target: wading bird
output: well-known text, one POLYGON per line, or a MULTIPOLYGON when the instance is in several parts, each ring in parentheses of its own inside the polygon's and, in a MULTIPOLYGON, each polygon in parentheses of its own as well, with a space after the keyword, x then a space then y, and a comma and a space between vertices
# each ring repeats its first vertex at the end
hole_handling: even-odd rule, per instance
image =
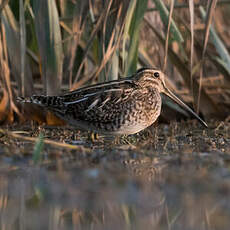
POLYGON ((117 80, 81 88, 59 96, 34 96, 27 98, 18 97, 18 100, 22 102, 36 104, 49 110, 69 124, 81 129, 88 130, 99 133, 117 135, 130 134, 134 134, 146 128, 154 123, 161 113, 162 100, 160 94, 164 93, 187 110, 207 128, 207 125, 196 113, 185 104, 168 89, 165 83, 165 75, 159 70, 152 68, 142 68, 131 76, 121 80, 117 80))

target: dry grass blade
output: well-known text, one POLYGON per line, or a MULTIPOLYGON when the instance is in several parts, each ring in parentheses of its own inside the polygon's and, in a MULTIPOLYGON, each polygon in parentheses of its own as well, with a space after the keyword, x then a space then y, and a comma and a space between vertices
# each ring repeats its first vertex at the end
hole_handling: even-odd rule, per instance
POLYGON ((129 31, 131 23, 131 22, 135 8, 137 0, 131 0, 129 3, 129 5, 126 16, 125 21, 124 31, 123 35, 122 54, 122 71, 124 74, 125 70, 125 59, 126 61, 125 49, 126 43, 128 39, 129 35, 129 31))
POLYGON ((115 39, 115 27, 111 35, 111 38, 106 51, 104 55, 103 56, 103 57, 102 61, 100 65, 97 69, 96 73, 94 75, 95 79, 103 69, 110 59, 116 48, 115 44, 114 46, 113 43, 115 39))
MULTIPOLYGON (((228 50, 218 34, 217 33, 214 26, 211 25, 210 30, 210 37, 213 44, 215 46, 216 50, 221 58, 220 60, 220 57, 218 61, 229 73, 227 76, 226 74, 224 75, 227 82, 228 81, 229 83, 230 79, 229 75, 230 73, 230 56, 228 50)), ((206 13, 203 7, 200 7, 200 12, 202 16, 203 19, 205 19, 206 15, 206 13)))
MULTIPOLYGON (((7 49, 8 52, 11 69, 12 74, 18 86, 19 94, 21 94, 22 85, 21 78, 21 58, 22 58, 21 54, 19 26, 13 14, 13 13, 8 5, 6 5, 3 10, 2 13, 1 17, 5 32, 4 33, 6 37, 7 49)), ((25 56, 25 72, 24 70, 25 78, 25 96, 29 96, 32 94, 33 90, 33 82, 31 70, 30 66, 25 56)))
POLYGON ((168 51, 168 46, 170 31, 170 27, 172 19, 172 15, 174 7, 174 0, 171 0, 170 11, 168 21, 167 31, 165 45, 165 52, 164 61, 163 68, 163 72, 165 72, 167 63, 168 51))
POLYGON ((44 85, 45 93, 49 95, 54 95, 60 92, 59 91, 62 79, 63 50, 62 43, 58 12, 56 1, 50 0, 33 0, 33 8, 35 16, 35 27, 38 44, 41 61, 42 73, 44 81, 43 80, 44 85))
POLYGON ((211 0, 208 10, 206 19, 205 30, 205 35, 203 47, 202 57, 204 57, 206 50, 209 37, 209 34, 211 25, 214 12, 216 6, 217 0, 211 0))
MULTIPOLYGON (((124 22, 120 24, 122 13, 123 6, 124 5, 120 4, 117 6, 118 8, 116 12, 116 18, 114 18, 114 22, 113 23, 114 25, 112 30, 108 35, 107 33, 107 37, 110 37, 107 41, 106 51, 104 51, 103 58, 99 67, 95 74, 95 77, 97 77, 106 65, 108 62, 111 66, 112 65, 112 61, 111 59, 115 52, 120 42, 123 31, 124 26, 124 22)), ((117 75, 116 77, 114 74, 113 78, 114 78, 113 80, 119 76, 117 75)), ((112 80, 111 77, 113 76, 109 76, 110 80, 112 80)), ((118 69, 116 72, 118 73, 118 69)))
POLYGON ((190 26, 191 36, 190 57, 190 86, 192 97, 193 99, 193 70, 192 72, 193 68, 193 64, 194 48, 194 2, 193 0, 189 0, 189 4, 190 20, 190 26))
MULTIPOLYGON (((168 21, 169 13, 167 8, 163 0, 153 0, 153 3, 154 1, 156 7, 159 12, 161 19, 165 26, 166 28, 168 24, 168 21)), ((184 42, 184 41, 183 37, 174 20, 172 19, 170 31, 172 39, 175 40, 180 43, 184 42)))
MULTIPOLYGON (((106 30, 108 19, 108 18, 110 11, 113 1, 109 1, 108 7, 106 12, 105 15, 103 26, 102 31, 102 54, 104 58, 106 47, 106 30)), ((115 27, 114 28, 115 30, 115 27)))
MULTIPOLYGON (((117 39, 115 39, 116 37, 116 31, 117 29, 115 25, 114 27, 114 28, 111 35, 109 43, 107 47, 107 49, 99 66, 94 70, 92 74, 88 75, 88 76, 83 78, 79 81, 77 82, 73 85, 73 89, 75 89, 79 87, 89 80, 90 80, 97 77, 103 69, 108 62, 118 46, 119 43, 121 39, 122 33, 124 26, 124 22, 119 29, 118 36, 117 34, 117 39)), ((116 26, 118 24, 120 16, 121 16, 122 9, 122 5, 120 5, 120 7, 118 10, 116 22, 115 24, 116 26)))
POLYGON ((75 76, 73 85, 71 89, 72 90, 76 88, 76 83, 78 86, 77 82, 81 73, 83 67, 87 59, 87 56, 89 52, 91 45, 92 47, 93 41, 94 39, 103 22, 108 6, 107 6, 104 11, 103 11, 98 19, 96 24, 93 29, 89 37, 88 42, 86 46, 82 60, 82 61, 75 76))
POLYGON ((10 105, 9 96, 5 88, 3 88, 3 95, 0 102, 0 124, 5 122, 6 121, 11 120, 10 117, 12 114, 10 112, 10 105))
MULTIPOLYGON (((218 57, 214 55, 212 51, 206 50, 206 55, 209 61, 211 61, 212 65, 214 65, 218 70, 224 77, 226 81, 226 87, 229 87, 230 83, 230 70, 229 72, 230 64, 230 60, 229 55, 227 49, 224 45, 222 41, 218 38, 216 37, 217 35, 213 37, 211 32, 215 32, 214 27, 213 29, 211 25, 210 32, 210 37, 211 37, 216 48, 221 58, 218 57)), ((195 52, 198 56, 200 60, 202 56, 202 49, 203 47, 200 41, 195 36, 194 39, 194 44, 195 52)), ((198 63, 193 69, 193 74, 198 68, 198 71, 200 67, 199 67, 201 63, 198 63)), ((189 28, 184 22, 183 24, 188 33, 190 32, 189 28)), ((205 12, 202 7, 200 7, 200 11, 202 15, 206 13, 205 12)))
POLYGON ((116 0, 118 1, 113 1, 110 12, 109 11, 108 17, 106 21, 106 24, 104 24, 103 33, 103 40, 104 38, 103 45, 104 43, 103 52, 105 53, 111 40, 111 35, 114 30, 115 36, 113 40, 113 46, 115 46, 114 52, 112 54, 110 58, 110 59, 105 66, 106 68, 105 72, 100 74, 100 76, 99 80, 107 81, 108 80, 114 80, 118 79, 119 71, 119 49, 117 49, 118 44, 120 43, 121 37, 122 35, 124 40, 124 25, 130 3, 125 3, 121 0, 116 0))
MULTIPOLYGON (((169 47, 168 53, 169 51, 169 57, 171 61, 180 73, 184 80, 188 88, 190 85, 190 72, 185 63, 181 61, 181 60, 175 52, 169 47)), ((209 116, 214 114, 217 115, 221 116, 221 113, 219 113, 219 110, 217 106, 211 98, 206 93, 204 90, 201 90, 201 95, 200 99, 202 104, 202 106, 201 110, 204 115, 209 116)), ((146 21, 148 25, 153 31, 156 35, 163 46, 165 44, 165 40, 155 28, 146 20, 146 21)), ((199 87, 198 83, 194 81, 194 91, 195 95, 196 93, 198 94, 199 87)))
MULTIPOLYGON (((102 26, 102 28, 100 32, 101 36, 98 36, 97 39, 97 44, 98 50, 95 60, 96 58, 96 63, 103 61, 105 55, 109 44, 111 40, 111 33, 115 32, 114 35, 113 40, 115 39, 116 33, 115 29, 115 25, 114 20, 117 18, 110 16, 117 10, 111 9, 111 8, 115 1, 109 1, 109 4, 107 10, 105 14, 104 22, 102 26)), ((103 69, 102 69, 104 73, 101 71, 98 78, 99 82, 103 82, 107 80, 108 78, 108 65, 104 65, 103 69)))
POLYGON ((109 67, 107 72, 106 75, 107 76, 109 77, 107 78, 109 81, 113 80, 117 80, 119 75, 119 55, 118 51, 115 50, 115 51, 112 56, 112 58, 111 58, 109 63, 108 64, 109 67))
POLYGON ((69 60, 67 75, 69 79, 69 88, 72 88, 73 76, 73 70, 77 47, 79 43, 80 38, 84 29, 84 28, 88 13, 87 14, 89 4, 88 1, 77 1, 75 6, 74 11, 72 26, 72 32, 73 36, 72 40, 69 44, 68 50, 69 48, 69 54, 67 57, 69 60))
POLYGON ((20 112, 18 110, 13 101, 13 96, 11 87, 10 76, 10 72, 8 64, 8 57, 7 53, 6 42, 4 26, 2 24, 1 28, 0 41, 0 69, 1 73, 0 75, 2 78, 3 85, 4 89, 4 94, 5 94, 3 99, 4 99, 1 104, 2 107, 1 110, 5 107, 8 111, 7 116, 7 122, 13 122, 14 118, 13 113, 14 110, 19 116, 21 116, 20 112), (6 97, 6 93, 7 91, 7 95, 6 97))
POLYGON ((198 113, 199 112, 200 104, 201 89, 202 85, 203 73, 203 68, 204 58, 207 46, 209 35, 211 24, 214 12, 216 6, 217 0, 211 0, 209 6, 207 15, 206 19, 205 30, 205 35, 203 47, 201 63, 200 74, 199 88, 198 97, 196 112, 198 113))
MULTIPOLYGON (((179 3, 179 1, 175 1, 178 3, 176 3, 174 8, 178 10, 181 9, 186 8, 186 10, 189 6, 190 5, 185 2, 187 1, 183 1, 186 3, 179 3)), ((205 0, 201 1, 203 0, 199 1, 196 1, 192 0, 195 2, 194 5, 195 8, 199 8, 201 6, 207 6, 207 4, 209 1, 210 0, 204 1, 205 0)), ((222 5, 226 5, 230 3, 230 1, 228 0, 218 0, 217 4, 221 6, 222 5)), ((158 11, 158 8, 148 8, 147 12, 148 11, 149 12, 154 11, 158 11)))
POLYGON ((230 72, 227 64, 220 58, 216 56, 210 55, 209 56, 210 60, 212 61, 220 73, 223 74, 223 75, 225 79, 225 86, 228 90, 230 87, 230 72))
POLYGON ((134 73, 136 71, 138 60, 139 36, 140 37, 139 32, 140 34, 141 23, 144 17, 145 12, 146 12, 148 1, 146 0, 139 0, 136 2, 136 6, 133 15, 131 23, 129 30, 129 43, 127 61, 126 59, 125 75, 129 75, 134 73))
POLYGON ((0 6, 0 15, 1 13, 1 12, 7 4, 8 4, 9 0, 2 0, 0 6))
POLYGON ((26 43, 26 31, 25 26, 24 7, 23 0, 20 0, 19 4, 20 14, 20 42, 21 60, 21 65, 20 72, 22 87, 22 96, 25 96, 25 67, 26 43))
MULTIPOLYGON (((47 144, 54 146, 59 147, 65 148, 78 150, 84 152, 91 152, 91 150, 82 146, 78 146, 65 143, 60 142, 47 139, 44 139, 44 143, 47 144)), ((23 140, 34 142, 38 141, 36 137, 29 137, 18 134, 18 132, 14 132, 5 130, 4 129, 0 129, 0 133, 1 133, 10 137, 18 139, 23 140)))

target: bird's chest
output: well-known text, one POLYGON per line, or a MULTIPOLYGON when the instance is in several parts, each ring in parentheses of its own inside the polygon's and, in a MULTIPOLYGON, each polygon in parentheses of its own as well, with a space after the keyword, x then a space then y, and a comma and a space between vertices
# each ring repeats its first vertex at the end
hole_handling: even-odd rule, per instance
POLYGON ((144 97, 142 100, 142 104, 141 108, 140 113, 143 118, 144 121, 147 125, 151 125, 157 119, 160 114, 161 110, 161 106, 162 102, 160 94, 158 92, 152 91, 154 92, 149 92, 148 96, 144 97))
POLYGON ((146 94, 142 93, 143 94, 134 95, 132 100, 124 105, 123 114, 124 119, 129 123, 139 124, 143 124, 144 126, 148 126, 152 124, 157 118, 160 114, 161 108, 161 103, 162 103, 160 94, 159 93, 154 91, 152 93, 151 91, 146 94))
POLYGON ((149 114, 150 117, 155 116, 159 116, 159 115, 161 108, 162 100, 160 94, 157 92, 153 92, 151 93, 150 93, 148 97, 146 97, 144 105, 144 110, 145 110, 147 114, 149 114))

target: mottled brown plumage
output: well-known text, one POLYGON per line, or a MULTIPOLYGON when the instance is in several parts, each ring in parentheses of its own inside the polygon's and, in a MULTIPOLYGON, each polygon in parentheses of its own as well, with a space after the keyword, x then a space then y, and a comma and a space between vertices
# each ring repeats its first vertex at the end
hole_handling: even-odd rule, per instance
POLYGON ((146 128, 155 122, 161 111, 161 105, 162 103, 160 93, 164 93, 183 106, 188 110, 203 124, 207 126, 205 122, 171 92, 166 87, 164 79, 165 75, 161 71, 151 68, 144 68, 139 70, 133 75, 122 80, 117 80, 82 88, 79 89, 60 96, 33 96, 29 98, 18 98, 21 102, 37 104, 48 109, 71 125, 81 129, 89 130, 101 133, 118 135, 123 134, 134 134, 146 128))

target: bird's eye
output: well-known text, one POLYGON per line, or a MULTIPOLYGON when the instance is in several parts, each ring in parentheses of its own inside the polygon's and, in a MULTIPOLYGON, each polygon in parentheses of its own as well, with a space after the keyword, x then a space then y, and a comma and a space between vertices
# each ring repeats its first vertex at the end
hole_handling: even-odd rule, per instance
POLYGON ((159 72, 155 72, 154 75, 155 78, 159 78, 160 75, 159 72))

